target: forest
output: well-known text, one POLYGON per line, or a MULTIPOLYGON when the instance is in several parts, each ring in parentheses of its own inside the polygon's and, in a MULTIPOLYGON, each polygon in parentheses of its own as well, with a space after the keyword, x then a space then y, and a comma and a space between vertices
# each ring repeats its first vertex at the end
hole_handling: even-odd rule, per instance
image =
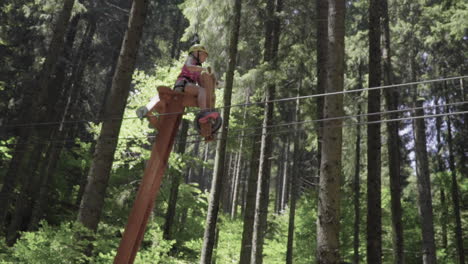
MULTIPOLYGON (((1 0, 0 9, 0 264, 13 263, 54 264, 67 263, 256 264, 297 263, 343 264, 347 263, 466 264, 468 253, 468 0, 31 0, 1 0), (140 119, 135 112, 157 95, 159 86, 173 87, 187 67, 210 68, 217 80, 215 109, 224 121, 211 142, 202 137, 196 123, 202 107, 186 107, 165 152, 155 142, 165 136, 163 124, 155 129, 147 119, 140 119), (139 204, 139 188, 150 188, 143 180, 147 173, 165 173, 145 205, 139 204), (128 231, 133 206, 144 206, 145 217, 138 232, 128 231), (152 171, 153 151, 167 153, 161 170, 152 171), (123 249, 125 235, 141 236, 129 245, 133 252, 123 249), (191 58, 196 58, 198 66, 187 66, 191 58), (129 259, 119 259, 119 254, 127 254, 129 259)), ((191 91, 184 80, 184 97, 191 91)), ((163 121, 164 114, 153 113, 153 117, 163 121)), ((197 87, 200 99, 204 87, 197 87)), ((182 115, 170 110, 167 115, 182 115)))

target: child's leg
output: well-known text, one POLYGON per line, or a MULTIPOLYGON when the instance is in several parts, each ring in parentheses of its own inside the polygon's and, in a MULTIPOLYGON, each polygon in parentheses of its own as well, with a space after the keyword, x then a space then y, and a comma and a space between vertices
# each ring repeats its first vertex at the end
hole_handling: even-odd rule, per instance
POLYGON ((197 96, 198 105, 201 110, 205 110, 207 109, 206 92, 204 88, 195 84, 191 83, 187 83, 185 87, 185 93, 192 95, 197 96))

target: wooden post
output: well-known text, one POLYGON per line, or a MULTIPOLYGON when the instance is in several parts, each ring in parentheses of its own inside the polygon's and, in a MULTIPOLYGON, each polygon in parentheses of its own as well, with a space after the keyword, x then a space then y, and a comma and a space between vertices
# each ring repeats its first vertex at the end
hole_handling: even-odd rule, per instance
MULTIPOLYGON (((113 264, 131 264, 133 263, 143 238, 149 217, 153 209, 156 196, 159 190, 169 157, 185 107, 198 106, 196 96, 188 96, 182 93, 171 90, 170 88, 161 86, 158 89, 159 94, 151 99, 147 105, 137 110, 137 114, 141 117, 146 116, 151 125, 159 131, 152 149, 151 155, 147 165, 136 197, 121 241, 113 264), (151 115, 152 111, 156 111, 161 114, 160 116, 151 115)), ((201 82, 207 91, 208 99, 211 104, 207 104, 210 108, 214 107, 215 98, 214 93, 216 82, 214 74, 204 72, 201 76, 201 82)), ((212 139, 211 123, 206 123, 209 129, 202 135, 208 140, 212 139)))
POLYGON ((165 113, 178 113, 176 114, 161 115, 158 120, 159 126, 158 125, 159 132, 156 138, 156 141, 153 146, 151 156, 145 169, 144 175, 142 180, 132 209, 116 256, 114 260, 114 264, 129 264, 133 263, 138 250, 144 235, 148 219, 153 208, 155 199, 160 187, 161 182, 167 165, 168 159, 174 143, 175 138, 184 110, 184 96, 179 93, 173 92, 161 94, 160 92, 161 101, 154 102, 154 105, 162 103, 164 104, 165 113))

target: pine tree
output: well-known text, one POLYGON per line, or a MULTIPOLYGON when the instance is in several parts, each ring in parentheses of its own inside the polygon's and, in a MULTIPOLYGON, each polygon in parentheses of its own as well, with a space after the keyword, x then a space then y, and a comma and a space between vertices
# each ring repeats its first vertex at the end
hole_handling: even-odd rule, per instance
MULTIPOLYGON (((223 182, 225 170, 224 166, 226 154, 226 146, 228 133, 227 129, 229 125, 231 107, 223 108, 222 114, 223 122, 220 139, 217 142, 216 150, 215 165, 211 189, 209 207, 208 205, 207 219, 205 229, 204 239, 200 263, 203 264, 210 264, 212 259, 213 249, 215 245, 215 234, 217 223, 219 208, 219 204, 223 187, 223 182)), ((234 71, 236 66, 236 62, 239 38, 240 21, 241 17, 242 0, 236 0, 234 8, 234 20, 232 26, 229 50, 229 58, 228 69, 226 75, 226 84, 224 92, 223 105, 231 105, 234 71)))
MULTIPOLYGON (((341 166, 342 138, 342 119, 325 121, 323 125, 323 131, 327 131, 323 135, 321 158, 319 189, 318 218, 317 223, 317 262, 327 264, 336 264, 340 262, 339 249, 340 207, 340 188, 341 166)), ((345 8, 345 1, 339 0, 328 0, 328 45, 327 78, 326 93, 342 91, 344 86, 344 62, 345 8)), ((325 96, 324 107, 324 118, 329 118, 338 117, 343 115, 343 99, 342 95, 325 96)))
POLYGON ((109 100, 103 115, 104 120, 94 155, 93 161, 88 175, 88 179, 81 203, 78 217, 78 221, 91 230, 96 231, 100 218, 106 193, 109 177, 122 121, 122 118, 129 92, 136 59, 146 17, 148 4, 149 0, 134 0, 132 7, 128 27, 123 43, 112 84, 109 100))

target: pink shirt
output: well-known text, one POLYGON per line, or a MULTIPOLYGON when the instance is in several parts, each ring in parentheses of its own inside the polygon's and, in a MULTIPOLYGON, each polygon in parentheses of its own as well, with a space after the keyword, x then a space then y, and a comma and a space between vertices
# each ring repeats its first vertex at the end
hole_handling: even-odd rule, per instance
POLYGON ((201 72, 197 71, 190 71, 188 67, 189 66, 201 66, 201 64, 197 63, 197 60, 191 55, 189 55, 183 67, 181 72, 178 77, 177 81, 183 80, 188 78, 190 82, 199 83, 201 72))

